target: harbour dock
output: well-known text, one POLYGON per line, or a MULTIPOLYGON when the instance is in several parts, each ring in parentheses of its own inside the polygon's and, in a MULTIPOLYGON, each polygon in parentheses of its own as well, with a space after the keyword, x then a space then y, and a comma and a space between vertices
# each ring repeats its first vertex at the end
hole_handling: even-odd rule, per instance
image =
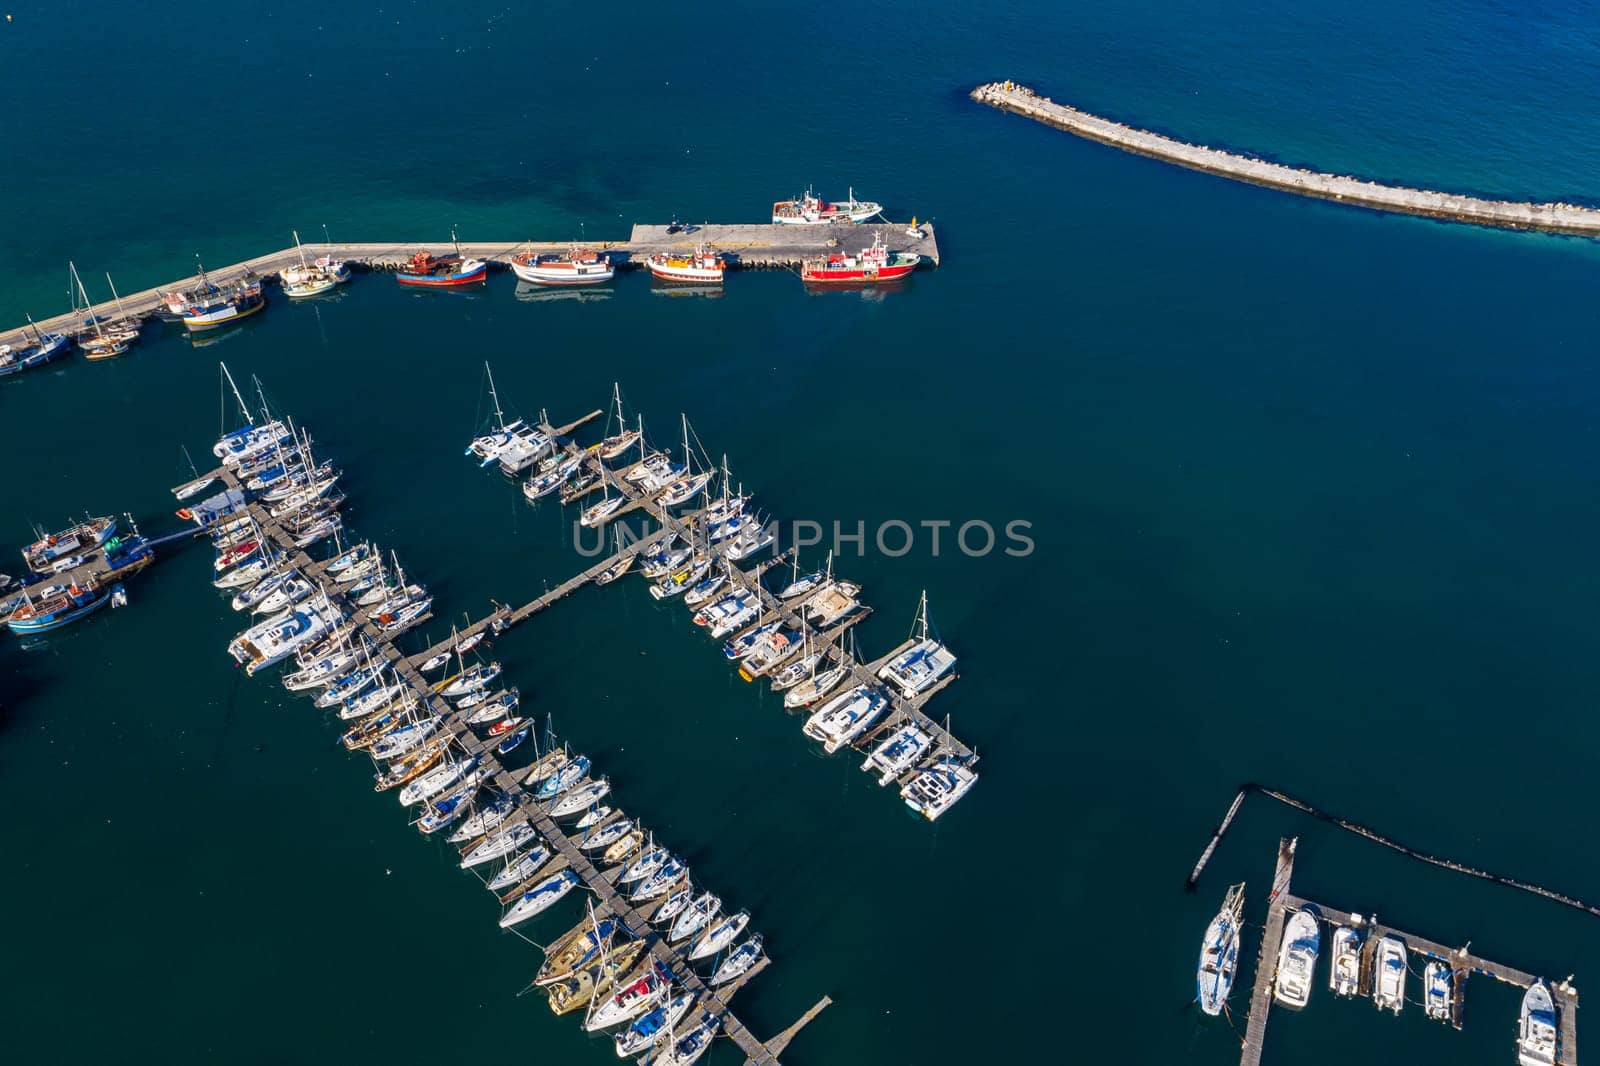
MULTIPOLYGON (((419 250, 442 256, 460 248, 461 253, 504 268, 521 252, 563 252, 578 242, 611 257, 620 270, 643 269, 646 258, 658 252, 687 252, 703 241, 727 255, 732 270, 796 269, 804 259, 837 251, 856 253, 880 235, 891 250, 921 254, 934 267, 940 263, 939 249, 933 223, 920 223, 914 236, 905 223, 872 223, 816 226, 707 223, 669 233, 666 225, 635 224, 627 240, 557 241, 504 240, 463 242, 436 239, 404 242, 309 243, 290 247, 206 271, 209 280, 221 286, 252 276, 269 278, 287 267, 325 255, 373 271, 392 271, 402 266, 419 250)), ((77 332, 89 315, 112 320, 126 312, 130 317, 147 318, 163 307, 162 293, 185 289, 195 280, 191 277, 121 296, 121 306, 110 300, 76 311, 36 320, 33 326, 19 326, 0 333, 0 343, 21 347, 33 341, 35 327, 42 332, 77 332)))
MULTIPOLYGON (((510 770, 496 758, 493 741, 481 740, 466 721, 467 715, 437 693, 438 686, 428 682, 417 668, 418 656, 404 656, 394 645, 399 634, 382 632, 337 582, 325 581, 328 560, 314 561, 299 547, 283 524, 257 503, 246 507, 261 536, 272 542, 288 564, 320 586, 325 597, 355 621, 379 658, 405 683, 411 699, 445 720, 436 736, 478 762, 477 767, 489 770, 488 780, 518 808, 494 832, 502 832, 523 820, 533 827, 548 845, 553 857, 533 876, 545 879, 564 868, 571 870, 598 900, 597 912, 613 915, 629 934, 644 941, 650 954, 672 973, 677 983, 698 995, 698 1011, 708 1011, 719 1019, 721 1034, 733 1040, 751 1066, 778 1066, 778 1056, 798 1030, 831 1001, 825 1000, 769 1043, 759 1039, 729 1008, 729 999, 771 961, 767 957, 724 988, 712 989, 690 965, 686 954, 691 942, 673 946, 651 926, 643 909, 654 910, 661 900, 635 906, 614 884, 623 866, 601 871, 548 812, 560 796, 541 801, 522 780, 528 769, 510 770)), ((624 554, 645 551, 670 533, 664 528, 655 535, 630 544, 556 588, 517 609, 502 608, 479 620, 467 633, 530 616, 582 587, 624 554)), ((211 473, 226 490, 241 490, 240 479, 226 465, 211 473)), ((441 649, 460 641, 465 634, 458 632, 441 649)))
MULTIPOLYGON (((1371 994, 1375 946, 1385 935, 1402 940, 1408 954, 1442 962, 1451 970, 1450 1024, 1461 1029, 1467 980, 1472 974, 1484 975, 1525 990, 1542 979, 1533 974, 1471 953, 1466 946, 1456 948, 1381 924, 1374 918, 1356 915, 1294 894, 1291 890, 1296 839, 1286 838, 1280 840, 1268 911, 1261 942, 1240 1066, 1257 1066, 1261 1063, 1278 954, 1288 914, 1305 909, 1327 924, 1359 929, 1364 936, 1358 987, 1361 997, 1371 994)), ((1555 1005, 1558 1030, 1556 1061, 1560 1066, 1577 1066, 1576 1013, 1579 993, 1569 980, 1547 983, 1555 1005)), ((1507 1018, 1508 1033, 1516 1019, 1507 1018)), ((1320 994, 1331 994, 1323 984, 1320 994)))
POLYGON ((1005 81, 980 85, 970 93, 972 100, 1029 118, 1080 137, 1121 150, 1212 175, 1302 196, 1382 211, 1490 227, 1592 237, 1600 236, 1600 209, 1571 203, 1512 202, 1394 185, 1288 166, 1232 151, 1193 144, 1091 114, 1054 101, 1021 84, 1005 81))

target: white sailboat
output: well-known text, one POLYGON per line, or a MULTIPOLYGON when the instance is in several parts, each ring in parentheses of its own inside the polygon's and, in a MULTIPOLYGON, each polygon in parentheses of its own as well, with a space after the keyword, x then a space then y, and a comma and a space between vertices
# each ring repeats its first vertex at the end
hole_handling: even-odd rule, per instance
POLYGON ((880 669, 878 676, 896 686, 907 699, 915 697, 933 686, 955 666, 956 658, 943 643, 929 636, 930 627, 928 615, 927 592, 923 590, 913 628, 913 644, 880 669))
POLYGON ((1213 1016, 1219 1015, 1225 1006, 1237 971, 1244 890, 1242 883, 1230 887, 1217 914, 1209 924, 1204 937, 1197 972, 1197 999, 1204 1013, 1213 1016))

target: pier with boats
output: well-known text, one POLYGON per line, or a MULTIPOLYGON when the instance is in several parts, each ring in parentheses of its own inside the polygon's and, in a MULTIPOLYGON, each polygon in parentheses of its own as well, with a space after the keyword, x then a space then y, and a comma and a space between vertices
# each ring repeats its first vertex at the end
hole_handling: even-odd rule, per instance
MULTIPOLYGON (((1292 885, 1297 839, 1280 839, 1241 1048, 1240 1066, 1258 1066, 1263 1056, 1271 1008, 1302 1009, 1317 995, 1370 998, 1378 1009, 1398 1014, 1409 1004, 1419 1004, 1427 1018, 1462 1029, 1467 982, 1472 975, 1486 976, 1524 990, 1520 1017, 1516 1019, 1514 1047, 1518 1066, 1576 1066, 1578 1059, 1576 1024, 1578 993, 1570 978, 1557 982, 1475 954, 1467 946, 1455 947, 1385 925, 1374 916, 1350 912, 1295 894, 1292 885), (1412 991, 1412 978, 1418 978, 1419 989, 1412 991)), ((1197 975, 1198 998, 1204 1012, 1215 1015, 1223 1011, 1239 965, 1244 885, 1232 886, 1204 938, 1197 975)))

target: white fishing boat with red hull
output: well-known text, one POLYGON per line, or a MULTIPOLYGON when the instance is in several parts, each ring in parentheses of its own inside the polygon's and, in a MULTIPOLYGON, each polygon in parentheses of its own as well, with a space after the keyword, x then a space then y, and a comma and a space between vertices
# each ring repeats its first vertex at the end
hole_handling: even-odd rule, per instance
POLYGON ((882 213, 883 207, 880 203, 856 200, 851 189, 845 202, 829 202, 821 199, 808 187, 804 196, 796 200, 775 202, 773 206, 772 223, 776 225, 820 225, 861 223, 882 213))
POLYGON ((857 255, 838 252, 806 259, 802 264, 801 277, 805 283, 877 283, 895 281, 909 276, 920 264, 922 258, 919 254, 888 250, 880 233, 871 247, 864 249, 857 255))

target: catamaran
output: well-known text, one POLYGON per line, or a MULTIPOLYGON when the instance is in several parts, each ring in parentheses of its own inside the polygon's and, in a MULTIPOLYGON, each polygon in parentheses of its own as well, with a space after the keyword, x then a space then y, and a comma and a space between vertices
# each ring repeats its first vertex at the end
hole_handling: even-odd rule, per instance
POLYGON ((1521 1005, 1517 1046, 1519 1066, 1550 1066, 1554 1063, 1557 1044, 1556 1016, 1554 1004, 1548 986, 1542 979, 1534 982, 1525 993, 1521 1005))
POLYGON ((301 603, 250 628, 237 636, 228 646, 229 653, 252 675, 287 658, 297 649, 319 638, 343 618, 342 613, 324 598, 319 601, 301 603))
POLYGON ((1244 892, 1243 883, 1230 886, 1218 913, 1211 921, 1204 936, 1197 974, 1197 998, 1204 1013, 1213 1016, 1219 1015, 1226 1005, 1237 970, 1244 892))
POLYGON ((968 761, 956 755, 946 755, 919 773, 901 788, 900 794, 907 806, 921 814, 929 821, 935 821, 966 794, 976 783, 979 777, 968 761))
POLYGON ((825 751, 831 754, 852 741, 869 727, 880 716, 887 705, 887 696, 878 688, 860 685, 830 700, 809 717, 803 728, 806 735, 824 744, 825 751))
POLYGON ((555 446, 551 439, 535 427, 525 424, 516 424, 512 430, 511 439, 498 451, 498 464, 502 474, 508 477, 518 477, 536 462, 552 454, 555 446))
POLYGON ((1358 929, 1348 926, 1340 926, 1332 933, 1329 981, 1331 992, 1348 998, 1358 993, 1361 962, 1362 935, 1358 929))
POLYGON ((943 643, 929 636, 929 626, 926 589, 922 594, 913 629, 913 644, 878 670, 879 677, 894 684, 907 699, 913 698, 937 684, 954 666, 956 658, 943 643))
POLYGON ((1373 1000, 1378 1009, 1399 1014, 1404 1006, 1406 977, 1408 972, 1406 947, 1398 937, 1386 936, 1378 940, 1374 962, 1375 970, 1373 990, 1373 1000))
POLYGON ((908 720, 891 732, 868 754, 861 767, 863 772, 876 772, 880 774, 878 785, 886 786, 918 764, 932 746, 933 739, 915 720, 908 720))
POLYGON ((1286 1006, 1294 1008, 1303 1008, 1308 1002, 1313 982, 1313 971, 1319 949, 1320 933, 1317 920, 1314 915, 1302 908, 1293 912, 1288 918, 1280 947, 1273 993, 1276 1000, 1286 1006))

